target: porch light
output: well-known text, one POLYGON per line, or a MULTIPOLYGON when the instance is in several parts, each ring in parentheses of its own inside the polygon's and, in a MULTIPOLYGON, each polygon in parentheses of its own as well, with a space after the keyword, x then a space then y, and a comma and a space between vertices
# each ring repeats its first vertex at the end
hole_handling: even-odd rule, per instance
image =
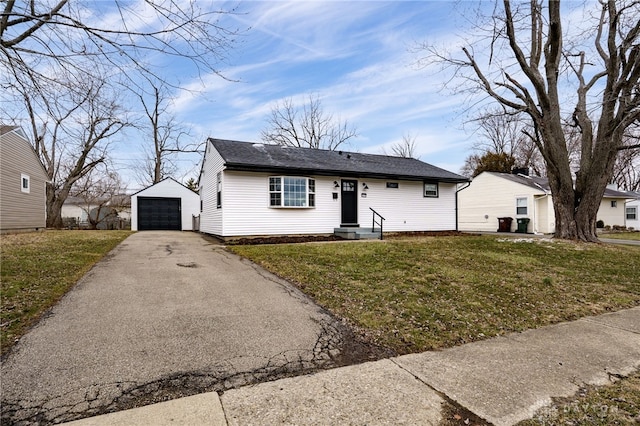
POLYGON ((339 188, 340 186, 338 182, 336 181, 334 181, 334 188, 339 188))
POLYGON ((365 183, 363 183, 363 190, 365 190, 369 189, 368 185, 365 183))

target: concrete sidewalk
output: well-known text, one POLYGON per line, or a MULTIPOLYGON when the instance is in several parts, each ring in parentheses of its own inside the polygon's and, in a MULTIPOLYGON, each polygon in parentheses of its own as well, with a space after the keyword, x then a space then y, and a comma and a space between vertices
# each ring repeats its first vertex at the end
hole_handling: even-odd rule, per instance
POLYGON ((629 374, 640 367, 640 306, 632 309, 509 335, 439 351, 408 355, 230 390, 222 394, 208 393, 69 423, 76 426, 155 425, 255 425, 278 424, 315 425, 353 425, 404 424, 437 425, 443 420, 442 409, 446 397, 495 425, 510 425, 533 416, 538 409, 551 403, 551 397, 570 397, 584 384, 603 385, 611 383, 613 377, 629 374))

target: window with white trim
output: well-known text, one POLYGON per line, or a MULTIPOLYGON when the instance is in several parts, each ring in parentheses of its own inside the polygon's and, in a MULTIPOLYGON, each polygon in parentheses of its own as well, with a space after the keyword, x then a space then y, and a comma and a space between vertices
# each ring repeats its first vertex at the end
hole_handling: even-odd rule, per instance
POLYGON ((617 200, 612 200, 611 203, 611 208, 617 208, 617 200))
POLYGON ((436 182, 424 182, 424 191, 423 193, 424 197, 429 197, 438 198, 438 183, 436 182))
POLYGON ((315 207, 315 179, 303 177, 283 176, 273 176, 269 178, 269 207, 299 208, 311 208, 315 207))
POLYGON ((222 172, 218 172, 217 175, 217 208, 221 208, 222 206, 222 183, 221 185, 222 172))
POLYGON ((637 207, 633 206, 631 207, 626 207, 626 219, 629 220, 637 220, 638 218, 638 214, 637 207))
POLYGON ((516 214, 519 215, 527 215, 528 211, 528 202, 526 197, 521 197, 523 198, 516 198, 516 214))
POLYGON ((21 192, 26 193, 30 193, 30 176, 26 174, 21 174, 21 192))

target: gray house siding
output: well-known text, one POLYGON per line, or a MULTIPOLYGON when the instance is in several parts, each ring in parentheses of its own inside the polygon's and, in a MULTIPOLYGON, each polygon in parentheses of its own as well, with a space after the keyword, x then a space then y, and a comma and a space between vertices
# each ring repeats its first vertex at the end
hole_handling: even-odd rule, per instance
POLYGON ((5 232, 10 231, 43 229, 46 225, 46 188, 47 176, 35 152, 27 139, 23 137, 16 127, 1 126, 0 132, 0 231, 5 232), (23 179, 27 180, 28 186, 23 189, 23 179))

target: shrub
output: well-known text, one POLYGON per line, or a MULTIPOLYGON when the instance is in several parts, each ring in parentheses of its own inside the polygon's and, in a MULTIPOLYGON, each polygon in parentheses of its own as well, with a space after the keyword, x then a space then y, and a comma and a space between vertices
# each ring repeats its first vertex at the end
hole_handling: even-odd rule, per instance
POLYGON ((604 228, 605 226, 604 222, 602 220, 598 220, 596 223, 596 227, 600 229, 604 228))

